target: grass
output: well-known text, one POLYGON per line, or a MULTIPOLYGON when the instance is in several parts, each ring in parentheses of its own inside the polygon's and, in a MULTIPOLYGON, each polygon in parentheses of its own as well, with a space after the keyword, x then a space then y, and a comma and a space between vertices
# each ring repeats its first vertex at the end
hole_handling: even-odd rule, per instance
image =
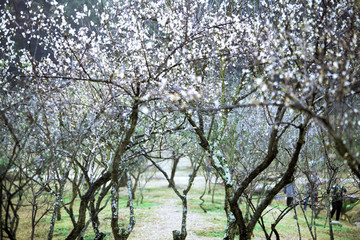
POLYGON ((65 226, 60 226, 62 227, 55 227, 54 232, 54 237, 65 238, 68 234, 71 231, 69 231, 70 229, 69 228, 65 226))
MULTIPOLYGON (((222 202, 218 201, 217 201, 213 203, 209 202, 204 202, 202 206, 209 212, 223 212, 224 210, 224 205, 222 202)), ((200 207, 201 200, 195 200, 194 201, 190 201, 188 204, 190 208, 191 206, 195 212, 204 213, 204 212, 200 207)), ((179 206, 181 204, 180 202, 179 206)))
POLYGON ((214 231, 210 231, 198 230, 200 231, 195 231, 195 232, 198 236, 209 237, 216 238, 218 239, 223 237, 224 235, 224 231, 222 230, 223 231, 218 231, 212 230, 214 231))

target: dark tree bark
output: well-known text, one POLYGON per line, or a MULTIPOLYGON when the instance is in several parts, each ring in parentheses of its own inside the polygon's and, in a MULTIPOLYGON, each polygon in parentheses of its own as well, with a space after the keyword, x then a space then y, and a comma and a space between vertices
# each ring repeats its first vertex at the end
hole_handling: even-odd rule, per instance
MULTIPOLYGON (((139 100, 135 100, 130 117, 130 126, 126 131, 122 140, 119 144, 115 152, 115 156, 114 156, 110 172, 111 176, 112 189, 111 190, 111 202, 112 200, 111 206, 112 214, 111 223, 112 231, 115 240, 122 240, 127 238, 130 232, 120 230, 118 222, 118 213, 119 191, 120 184, 119 181, 120 176, 119 172, 123 154, 125 153, 130 142, 130 139, 134 132, 137 124, 138 118, 138 114, 139 100)), ((139 95, 139 84, 137 87, 137 91, 135 95, 139 95)), ((131 191, 129 194, 131 195, 131 191)))
POLYGON ((75 240, 80 234, 82 230, 85 225, 86 214, 86 210, 89 202, 92 200, 94 195, 98 188, 105 184, 111 179, 111 175, 110 172, 106 172, 99 178, 95 181, 93 183, 89 188, 85 194, 81 197, 80 203, 78 220, 75 225, 73 229, 67 237, 66 240, 75 240))
MULTIPOLYGON (((176 156, 175 153, 175 151, 172 152, 173 161, 173 165, 171 171, 170 180, 175 184, 174 178, 176 173, 177 166, 181 157, 181 154, 180 156, 176 156)), ((170 189, 171 185, 170 182, 168 186, 170 189)))
MULTIPOLYGON (((309 119, 307 119, 303 125, 299 126, 299 134, 295 149, 293 153, 287 169, 282 178, 267 194, 266 196, 260 204, 256 209, 251 218, 248 224, 246 225, 242 216, 242 213, 237 203, 240 196, 240 192, 241 188, 237 189, 236 193, 234 195, 230 200, 231 210, 235 216, 238 225, 240 230, 240 239, 250 239, 253 231, 256 224, 259 220, 262 213, 265 209, 271 202, 277 193, 281 191, 281 189, 291 182, 295 169, 297 163, 299 158, 300 152, 305 140, 306 131, 308 126, 309 119)), ((259 169, 255 169, 255 171, 259 169)))

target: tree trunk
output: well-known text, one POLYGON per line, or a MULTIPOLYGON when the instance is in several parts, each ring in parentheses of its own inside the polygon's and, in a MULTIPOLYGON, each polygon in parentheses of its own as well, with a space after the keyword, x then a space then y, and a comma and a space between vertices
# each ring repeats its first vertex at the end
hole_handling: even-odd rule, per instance
POLYGON ((140 170, 135 177, 133 174, 133 176, 135 180, 135 182, 132 188, 132 199, 136 199, 136 194, 135 194, 136 192, 140 177, 141 173, 140 170))
MULTIPOLYGON (((179 163, 180 157, 176 157, 175 154, 174 150, 173 153, 173 164, 170 177, 170 180, 175 184, 174 178, 175 176, 178 163, 179 163)), ((170 189, 171 185, 170 182, 168 186, 170 189)))
MULTIPOLYGON (((119 191, 119 175, 118 171, 119 167, 119 164, 114 164, 113 165, 111 177, 112 182, 111 195, 111 210, 112 214, 111 223, 112 232, 115 240, 121 240, 119 232, 120 231, 118 221, 118 213, 119 191)), ((115 163, 115 159, 114 162, 115 163)))
POLYGON ((119 187, 126 187, 127 185, 127 179, 125 174, 123 174, 120 179, 119 183, 119 187))
POLYGON ((101 236, 103 233, 99 231, 100 222, 98 216, 98 210, 95 206, 95 199, 92 199, 90 203, 90 212, 92 225, 96 236, 101 236))
POLYGON ((217 183, 218 177, 218 175, 216 175, 215 180, 212 191, 212 203, 216 202, 215 201, 214 196, 215 198, 214 194, 215 196, 215 191, 217 183))
POLYGON ((224 240, 231 240, 235 239, 235 236, 239 229, 239 225, 236 220, 238 219, 242 219, 242 214, 237 203, 233 203, 231 200, 232 193, 232 189, 228 187, 225 187, 225 210, 227 218, 227 224, 225 229, 225 233, 224 240), (233 208, 237 208, 238 212, 234 211, 233 208), (238 213, 238 216, 234 215, 234 212, 238 213))
MULTIPOLYGON (((0 206, 0 240, 4 239, 3 234, 3 221, 2 208, 4 207, 0 206)), ((2 186, 3 182, 3 178, 0 174, 0 198, 2 202, 4 198, 3 197, 3 190, 2 186)))
POLYGON ((60 205, 57 205, 55 211, 56 209, 56 219, 57 221, 61 221, 61 209, 60 205))
POLYGON ((72 231, 70 233, 66 239, 67 240, 74 240, 78 237, 82 230, 85 225, 86 212, 88 204, 88 203, 93 197, 93 196, 98 188, 105 184, 109 181, 111 177, 110 172, 106 172, 90 186, 86 193, 81 197, 78 220, 72 231))
POLYGON ((54 210, 51 218, 50 225, 48 233, 47 240, 52 240, 53 236, 54 229, 55 225, 55 221, 57 213, 56 209, 59 208, 59 204, 60 200, 58 196, 57 195, 56 201, 54 205, 54 210))

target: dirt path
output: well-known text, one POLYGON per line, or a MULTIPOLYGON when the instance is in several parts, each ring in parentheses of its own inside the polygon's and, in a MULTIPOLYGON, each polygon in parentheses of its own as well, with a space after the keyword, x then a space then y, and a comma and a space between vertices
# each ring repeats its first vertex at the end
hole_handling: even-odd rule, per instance
MULTIPOLYGON (((182 208, 181 201, 171 189, 168 190, 172 192, 163 198, 160 205, 151 207, 140 212, 142 210, 137 208, 139 218, 133 231, 129 238, 130 240, 143 239, 172 240, 172 231, 181 229, 182 208)), ((206 237, 197 235, 209 231, 222 231, 224 227, 219 228, 219 224, 216 224, 217 220, 220 220, 225 217, 225 213, 215 212, 210 212, 205 214, 199 211, 198 205, 195 206, 188 203, 187 228, 187 240, 210 240, 219 239, 219 237, 206 237), (196 207, 197 211, 193 212, 196 207)), ((181 168, 185 168, 189 166, 189 162, 183 161, 179 167, 179 170, 176 174, 175 181, 176 185, 184 187, 187 185, 189 177, 188 175, 188 171, 181 171, 181 168)), ((157 173, 157 176, 146 186, 150 188, 167 188, 167 183, 165 179, 161 174, 157 173)), ((191 189, 202 189, 205 182, 204 176, 197 176, 191 189)), ((188 201, 200 197, 197 195, 192 195, 191 190, 188 196, 188 201)), ((182 192, 181 188, 178 189, 182 192)), ((167 170, 169 173, 169 168, 167 170)))
MULTIPOLYGON (((152 207, 152 214, 146 217, 146 213, 143 213, 142 221, 138 221, 129 239, 156 239, 163 240, 172 239, 172 230, 180 230, 181 226, 182 209, 178 199, 166 199, 166 203, 159 206, 152 207)), ((189 209, 187 221, 187 230, 188 232, 187 239, 199 239, 206 240, 219 239, 217 238, 213 238, 198 236, 195 232, 207 231, 208 230, 210 231, 217 227, 216 224, 212 223, 215 217, 213 213, 203 214, 193 212, 189 209)))

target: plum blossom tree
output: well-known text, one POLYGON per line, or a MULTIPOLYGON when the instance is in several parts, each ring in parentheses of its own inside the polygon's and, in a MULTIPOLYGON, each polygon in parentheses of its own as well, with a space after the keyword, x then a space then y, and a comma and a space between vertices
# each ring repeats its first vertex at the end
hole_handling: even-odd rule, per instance
MULTIPOLYGON (((234 239, 238 229, 241 239, 249 239, 263 212, 277 193, 291 180, 312 121, 319 125, 329 137, 340 157, 345 160, 355 175, 360 178, 358 138, 359 94, 359 5, 356 0, 334 1, 199 1, 187 0, 167 1, 113 0, 84 5, 82 10, 67 3, 27 1, 22 3, 8 0, 2 3, 0 24, 1 104, 0 115, 3 134, 2 141, 1 194, 5 193, 9 204, 15 195, 11 195, 4 184, 13 168, 18 173, 28 171, 19 191, 30 181, 35 181, 54 197, 53 209, 65 208, 74 226, 66 239, 80 238, 91 221, 97 240, 105 237, 97 217, 104 206, 100 204, 110 190, 111 221, 113 239, 128 239, 135 224, 129 171, 140 156, 149 155, 163 144, 156 142, 181 127, 186 119, 187 131, 197 137, 200 146, 225 185, 225 211, 227 215, 227 225, 224 239, 234 239), (281 161, 286 162, 280 170, 283 174, 254 209, 249 220, 237 202, 266 171, 279 165, 281 161), (43 159, 55 177, 54 181, 40 181, 21 165, 22 153, 32 157, 29 166, 39 157, 43 159), (119 191, 121 177, 127 175, 129 190, 129 225, 122 230, 119 225, 119 191), (62 194, 66 181, 72 184, 72 201, 63 204, 62 194), (284 137, 293 144, 286 155, 280 151, 284 137), (77 219, 72 208, 75 198, 80 196, 80 205, 77 219), (257 125, 245 124, 244 118, 251 114, 257 125), (249 142, 259 149, 255 158, 249 142), (233 172, 239 173, 239 178, 234 182, 233 172), (232 149, 225 145, 232 141, 232 149), (88 211, 92 217, 87 220, 88 211), (259 125, 264 128, 254 130, 259 125)), ((10 211, 6 210, 7 218, 0 218, 1 234, 5 232, 10 239, 16 232, 16 222, 9 225, 10 211)), ((52 238, 56 215, 54 212, 49 230, 48 239, 52 238)), ((4 205, 0 210, 10 209, 10 205, 4 205)), ((264 236, 270 237, 264 226, 264 236)))
POLYGON ((359 164, 359 153, 357 145, 357 131, 353 131, 359 128, 358 116, 359 68, 358 56, 359 48, 359 5, 357 1, 312 1, 304 2, 280 1, 269 5, 262 14, 260 20, 264 27, 262 31, 262 40, 268 43, 267 48, 259 49, 258 66, 263 68, 264 72, 258 80, 258 84, 267 89, 271 90, 272 94, 278 98, 284 98, 288 107, 299 110, 312 117, 329 137, 340 157, 345 160, 352 171, 358 178, 360 177, 359 164))
MULTIPOLYGON (((135 223, 132 215, 128 229, 120 229, 118 222, 119 182, 121 174, 130 160, 136 156, 132 150, 142 141, 134 141, 134 132, 140 135, 142 116, 151 107, 158 108, 157 102, 172 101, 181 97, 187 101, 200 97, 199 90, 191 87, 194 74, 192 63, 218 54, 216 48, 207 48, 211 45, 208 37, 223 29, 229 23, 213 12, 208 16, 201 16, 200 8, 206 9, 206 2, 179 1, 172 5, 165 1, 148 2, 136 1, 109 1, 99 8, 96 4, 70 15, 65 13, 66 6, 60 5, 55 1, 45 7, 34 2, 26 2, 23 10, 7 1, 4 6, 1 31, 5 47, 1 57, 5 68, 13 68, 17 71, 3 72, 2 85, 8 95, 12 95, 11 91, 6 90, 9 86, 20 84, 19 78, 42 91, 38 96, 51 96, 41 98, 41 104, 58 112, 53 115, 54 119, 37 124, 50 123, 54 131, 47 131, 48 139, 56 139, 56 135, 63 130, 73 141, 65 148, 55 141, 53 145, 68 155, 63 159, 73 167, 73 175, 69 175, 75 191, 73 197, 80 193, 81 200, 78 219, 72 218, 74 227, 67 239, 74 239, 81 235, 86 225, 85 219, 88 206, 100 189, 109 182, 111 186, 112 231, 115 239, 127 239, 135 223), (95 174, 92 170, 92 160, 99 157, 95 145, 99 143, 109 147, 110 157, 103 162, 96 163, 101 169, 95 174), (206 46, 202 51, 202 56, 198 56, 198 47, 202 45, 206 46), (82 182, 86 183, 85 191, 79 191, 82 182), (40 50, 47 53, 41 56, 35 53, 40 50), (100 133, 96 130, 101 127, 100 133), (93 19, 94 14, 98 19, 93 19)), ((147 135, 142 133, 142 138, 146 141, 147 135)), ((47 112, 42 117, 47 117, 47 112)))

